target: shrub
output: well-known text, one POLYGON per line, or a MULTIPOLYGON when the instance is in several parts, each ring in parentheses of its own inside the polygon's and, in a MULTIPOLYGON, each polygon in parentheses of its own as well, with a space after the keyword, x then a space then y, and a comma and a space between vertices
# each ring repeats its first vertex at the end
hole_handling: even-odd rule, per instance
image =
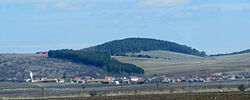
POLYGON ((96 96, 98 94, 94 91, 90 91, 92 92, 89 92, 89 95, 92 97, 96 96))
POLYGON ((241 91, 245 91, 246 87, 244 84, 242 84, 238 86, 238 89, 241 91))

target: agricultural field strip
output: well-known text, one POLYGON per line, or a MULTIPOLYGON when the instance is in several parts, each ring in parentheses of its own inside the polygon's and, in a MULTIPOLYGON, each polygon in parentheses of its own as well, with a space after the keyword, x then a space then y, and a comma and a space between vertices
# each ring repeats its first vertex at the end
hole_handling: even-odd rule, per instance
MULTIPOLYGON (((211 59, 192 61, 184 61, 180 62, 174 61, 170 61, 163 59, 144 58, 126 57, 115 56, 112 58, 115 58, 123 62, 127 63, 131 63, 139 66, 143 68, 146 72, 146 74, 151 74, 161 72, 159 73, 171 72, 176 71, 177 72, 195 70, 201 70, 210 69, 214 69, 218 68, 223 69, 233 68, 235 66, 246 66, 250 65, 250 63, 248 62, 242 62, 230 61, 212 60, 211 59)), ((243 69, 242 67, 241 69, 243 69)))
MULTIPOLYGON (((82 96, 88 97, 88 93, 92 91, 100 92, 101 94, 106 91, 109 91, 107 96, 113 96, 130 95, 134 95, 135 90, 139 92, 138 93, 137 95, 151 94, 160 94, 164 93, 164 94, 168 93, 171 88, 175 88, 174 93, 188 93, 191 88, 193 93, 198 93, 203 92, 201 93, 208 92, 219 92, 219 90, 221 90, 216 88, 221 84, 223 84, 224 89, 221 89, 225 92, 235 91, 239 91, 235 88, 240 84, 244 84, 249 81, 247 80, 239 81, 229 81, 220 83, 216 82, 200 83, 188 84, 190 83, 184 84, 186 83, 174 84, 160 84, 159 87, 160 90, 156 90, 158 85, 154 84, 136 85, 130 85, 121 87, 121 86, 100 87, 92 87, 84 89, 84 91, 83 92, 81 88, 59 88, 64 85, 60 84, 58 88, 48 88, 44 89, 44 90, 46 97, 44 98, 51 98, 56 97, 54 98, 61 97, 77 97, 79 96, 84 97, 82 96), (121 91, 122 88, 123 92, 121 93, 117 91, 121 91), (84 93, 84 95, 78 94, 80 93, 84 93)), ((19 95, 19 97, 24 96, 27 98, 28 93, 29 94, 33 94, 35 96, 33 97, 41 96, 41 89, 35 92, 32 90, 27 90, 24 94, 23 91, 19 91, 13 90, 13 92, 5 92, 5 96, 4 94, 0 94, 0 98, 3 97, 12 98, 14 97, 10 95, 19 95)), ((51 86, 55 86, 58 84, 45 84, 49 87, 51 86)), ((13 96, 16 97, 18 96, 13 96)))

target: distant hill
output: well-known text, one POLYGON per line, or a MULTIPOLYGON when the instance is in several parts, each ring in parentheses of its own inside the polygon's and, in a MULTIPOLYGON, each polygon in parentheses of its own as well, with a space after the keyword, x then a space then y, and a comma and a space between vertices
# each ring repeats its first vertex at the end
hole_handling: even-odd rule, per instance
POLYGON ((162 50, 170 51, 180 53, 192 55, 199 56, 206 56, 206 53, 202 51, 199 51, 193 48, 183 45, 178 44, 173 42, 160 40, 153 39, 147 38, 126 38, 128 39, 116 40, 112 41, 99 45, 83 49, 82 49, 83 51, 102 52, 109 52, 111 55, 122 56, 126 55, 126 53, 137 53, 143 51, 162 50))
POLYGON ((51 78, 64 77, 64 73, 68 78, 77 77, 91 76, 95 77, 132 75, 136 75, 146 73, 143 75, 150 75, 162 73, 167 74, 175 74, 179 75, 184 74, 210 73, 215 72, 226 72, 249 71, 250 67, 250 50, 245 50, 240 52, 236 52, 228 54, 223 54, 208 56, 206 56, 206 53, 197 50, 190 47, 172 42, 160 40, 144 38, 129 38, 125 39, 112 41, 99 45, 87 48, 80 50, 52 50, 49 52, 49 56, 45 55, 35 54, 0 54, 0 79, 17 78, 18 80, 22 80, 29 77, 28 73, 31 69, 35 77, 46 77, 51 78))
POLYGON ((250 49, 246 49, 248 50, 245 50, 237 52, 230 53, 226 54, 222 54, 210 55, 211 56, 220 56, 233 55, 241 54, 246 53, 250 53, 250 49))

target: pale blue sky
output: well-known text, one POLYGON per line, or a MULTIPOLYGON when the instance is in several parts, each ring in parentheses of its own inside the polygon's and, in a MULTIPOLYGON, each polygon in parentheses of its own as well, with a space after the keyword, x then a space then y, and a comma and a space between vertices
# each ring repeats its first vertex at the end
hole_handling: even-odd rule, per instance
POLYGON ((0 0, 0 53, 23 53, 41 51, 53 49, 59 49, 68 48, 79 49, 113 40, 126 38, 129 37, 141 37, 152 38, 171 41, 181 44, 183 44, 205 51, 209 54, 221 53, 225 53, 247 49, 250 49, 250 27, 250 0, 0 0))

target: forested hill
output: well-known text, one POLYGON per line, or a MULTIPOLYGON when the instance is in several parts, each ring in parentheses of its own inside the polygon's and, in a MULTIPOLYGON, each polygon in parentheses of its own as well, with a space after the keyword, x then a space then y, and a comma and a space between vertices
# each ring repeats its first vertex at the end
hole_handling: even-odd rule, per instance
POLYGON ((202 51, 202 52, 190 47, 183 45, 178 44, 173 42, 166 41, 153 39, 147 38, 126 38, 128 39, 117 40, 109 42, 103 44, 88 48, 82 49, 84 51, 103 52, 108 52, 112 55, 120 55, 118 56, 127 55, 125 54, 129 52, 133 53, 137 53, 143 51, 160 50, 164 50, 181 53, 186 54, 194 55, 199 56, 206 56, 206 53, 202 51))
POLYGON ((250 49, 246 49, 248 50, 245 50, 237 52, 230 53, 226 54, 222 54, 210 55, 211 56, 220 56, 233 55, 246 53, 250 53, 250 49))

